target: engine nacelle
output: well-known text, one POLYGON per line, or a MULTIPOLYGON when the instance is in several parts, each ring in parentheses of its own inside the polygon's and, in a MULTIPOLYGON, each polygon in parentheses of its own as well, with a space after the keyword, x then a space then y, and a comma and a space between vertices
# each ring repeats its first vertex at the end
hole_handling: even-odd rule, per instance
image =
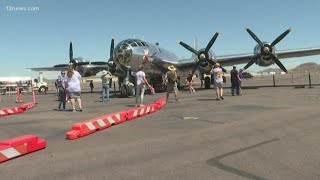
POLYGON ((254 51, 254 55, 262 54, 261 55, 261 56, 256 62, 257 65, 265 67, 269 66, 273 64, 274 64, 273 58, 272 58, 271 54, 273 54, 276 58, 277 56, 276 49, 275 47, 271 47, 271 44, 267 42, 263 42, 263 46, 261 46, 258 44, 255 46, 254 51))

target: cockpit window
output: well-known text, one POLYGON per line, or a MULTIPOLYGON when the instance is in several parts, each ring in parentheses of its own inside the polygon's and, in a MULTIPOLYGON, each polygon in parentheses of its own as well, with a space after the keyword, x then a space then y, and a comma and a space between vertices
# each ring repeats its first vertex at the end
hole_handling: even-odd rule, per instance
POLYGON ((133 47, 137 47, 138 45, 134 42, 130 44, 132 48, 133 47))
POLYGON ((143 46, 141 42, 137 41, 135 42, 139 45, 137 46, 143 46))
POLYGON ((148 46, 147 43, 143 42, 140 42, 144 45, 142 46, 148 46))

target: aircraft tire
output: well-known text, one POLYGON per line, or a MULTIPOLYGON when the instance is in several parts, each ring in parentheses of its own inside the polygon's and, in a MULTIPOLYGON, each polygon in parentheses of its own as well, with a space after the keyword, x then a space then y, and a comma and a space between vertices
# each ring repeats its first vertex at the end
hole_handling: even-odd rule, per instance
POLYGON ((205 77, 204 81, 205 85, 205 89, 210 89, 210 82, 211 84, 210 79, 209 77, 205 77))
POLYGON ((128 96, 135 96, 135 87, 133 85, 129 85, 128 88, 128 96))

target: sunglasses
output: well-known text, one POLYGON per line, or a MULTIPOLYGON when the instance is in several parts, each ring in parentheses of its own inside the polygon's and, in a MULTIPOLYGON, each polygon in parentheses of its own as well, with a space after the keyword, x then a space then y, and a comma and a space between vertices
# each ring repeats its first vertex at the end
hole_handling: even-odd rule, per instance
POLYGON ((61 73, 61 75, 64 75, 66 73, 61 73))

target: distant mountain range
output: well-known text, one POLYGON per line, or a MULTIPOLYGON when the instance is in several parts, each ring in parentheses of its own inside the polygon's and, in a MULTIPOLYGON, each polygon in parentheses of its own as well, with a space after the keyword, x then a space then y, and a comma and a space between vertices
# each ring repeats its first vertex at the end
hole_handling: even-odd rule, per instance
MULTIPOLYGON (((319 64, 312 62, 307 62, 309 63, 305 63, 301 64, 298 66, 292 69, 287 70, 290 72, 297 73, 305 73, 306 71, 311 73, 320 72, 320 64, 319 64)), ((265 73, 274 72, 279 73, 283 71, 279 68, 269 68, 258 72, 259 73, 265 73)))

